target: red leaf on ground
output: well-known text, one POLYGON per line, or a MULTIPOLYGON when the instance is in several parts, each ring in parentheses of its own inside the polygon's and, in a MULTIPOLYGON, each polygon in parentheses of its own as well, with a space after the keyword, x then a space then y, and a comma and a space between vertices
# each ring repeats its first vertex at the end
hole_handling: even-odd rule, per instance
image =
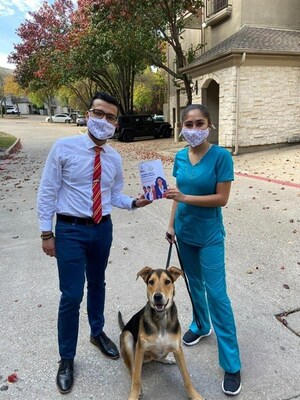
POLYGON ((8 381, 8 382, 12 383, 17 382, 15 381, 19 378, 18 377, 16 373, 12 373, 14 374, 9 375, 7 379, 8 381))

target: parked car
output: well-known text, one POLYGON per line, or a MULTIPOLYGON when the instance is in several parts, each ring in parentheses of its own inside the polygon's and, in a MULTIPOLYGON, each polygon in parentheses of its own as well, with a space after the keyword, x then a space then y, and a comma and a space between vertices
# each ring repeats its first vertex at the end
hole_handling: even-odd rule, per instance
MULTIPOLYGON (((72 122, 72 118, 67 114, 61 113, 63 114, 59 114, 52 116, 52 122, 56 123, 60 122, 65 123, 70 123, 72 122)), ((50 117, 47 117, 46 120, 46 122, 51 122, 50 119, 50 117)))
POLYGON ((119 116, 117 125, 114 137, 120 141, 130 142, 134 140, 135 137, 154 136, 152 137, 156 138, 162 137, 167 138, 171 137, 172 131, 173 129, 169 123, 160 121, 155 121, 152 116, 147 114, 141 115, 125 115, 119 116))
POLYGON ((85 116, 78 116, 76 119, 76 125, 79 126, 86 126, 87 124, 87 118, 86 120, 85 116))
POLYGON ((20 114, 19 110, 15 107, 11 105, 7 105, 6 108, 6 114, 18 115, 20 114))

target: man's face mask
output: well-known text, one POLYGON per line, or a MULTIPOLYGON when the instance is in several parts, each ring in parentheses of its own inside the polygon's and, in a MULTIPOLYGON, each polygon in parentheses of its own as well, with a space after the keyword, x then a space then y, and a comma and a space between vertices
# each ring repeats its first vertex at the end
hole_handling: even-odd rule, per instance
POLYGON ((115 130, 116 129, 114 125, 108 122, 107 122, 105 118, 99 119, 101 118, 89 117, 87 123, 87 127, 92 136, 99 140, 105 140, 110 138, 113 137, 115 130))

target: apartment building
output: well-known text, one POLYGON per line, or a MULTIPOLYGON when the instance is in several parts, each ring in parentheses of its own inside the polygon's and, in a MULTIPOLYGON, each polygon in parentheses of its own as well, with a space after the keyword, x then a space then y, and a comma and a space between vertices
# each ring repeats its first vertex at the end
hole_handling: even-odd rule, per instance
MULTIPOLYGON (((193 83, 193 103, 201 103, 207 105, 211 112, 214 125, 216 129, 211 132, 210 141, 232 150, 235 155, 239 152, 268 147, 300 142, 300 0, 206 0, 202 15, 197 19, 193 16, 183 36, 183 46, 187 49, 200 43, 203 45, 199 55, 190 63, 180 70, 190 75, 193 83)), ((174 126, 176 140, 179 129, 179 111, 187 104, 184 89, 174 86, 170 79, 168 112, 170 121, 174 126)), ((174 57, 169 50, 169 63, 174 63, 174 57)))

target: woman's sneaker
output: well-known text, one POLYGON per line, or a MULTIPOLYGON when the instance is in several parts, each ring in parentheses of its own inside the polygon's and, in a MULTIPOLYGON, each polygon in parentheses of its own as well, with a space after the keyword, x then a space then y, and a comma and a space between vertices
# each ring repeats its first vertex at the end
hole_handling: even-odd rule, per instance
POLYGON ((222 389, 225 394, 233 396, 238 394, 241 390, 242 385, 241 384, 241 380, 240 371, 239 371, 235 373, 231 373, 225 372, 225 374, 224 379, 222 383, 222 389))
POLYGON ((199 335, 194 333, 190 330, 187 331, 184 335, 182 339, 183 343, 188 346, 191 346, 197 344, 200 340, 200 339, 211 335, 212 331, 211 328, 208 333, 203 335, 199 335))

